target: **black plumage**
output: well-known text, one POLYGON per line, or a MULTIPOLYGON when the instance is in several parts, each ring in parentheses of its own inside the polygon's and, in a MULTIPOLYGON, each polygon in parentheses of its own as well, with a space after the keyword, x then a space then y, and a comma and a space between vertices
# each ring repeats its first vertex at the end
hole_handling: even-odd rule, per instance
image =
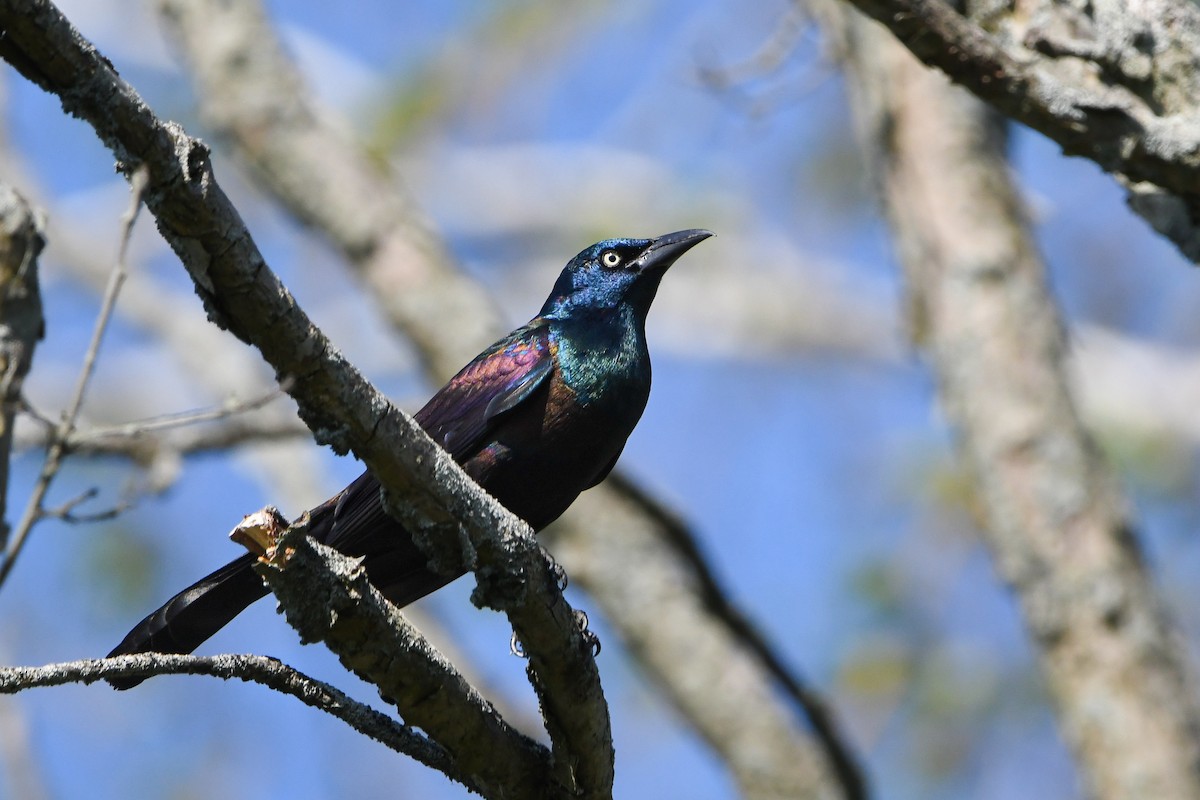
MULTIPOLYGON (((612 468, 643 411, 649 394, 651 373, 644 323, 664 271, 682 254, 712 233, 689 229, 652 239, 609 239, 585 249, 567 264, 538 316, 485 350, 448 382, 413 418, 460 463, 470 476, 512 512, 539 531, 562 514, 581 492, 601 481, 612 468)), ((402 607, 459 577, 435 573, 403 527, 384 512, 376 479, 367 471, 334 497, 310 511, 312 536, 350 555, 362 556, 371 581, 393 602, 402 607)), ((192 651, 267 591, 252 567, 255 556, 247 553, 180 592, 134 627, 110 655, 143 652, 184 653, 192 651)), ((137 685, 141 678, 111 680, 119 689, 137 685)))

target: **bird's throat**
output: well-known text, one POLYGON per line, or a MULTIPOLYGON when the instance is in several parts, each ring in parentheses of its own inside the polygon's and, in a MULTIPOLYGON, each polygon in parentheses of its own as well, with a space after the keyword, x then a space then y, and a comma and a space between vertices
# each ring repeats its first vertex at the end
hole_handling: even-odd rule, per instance
POLYGON ((614 309, 610 314, 578 321, 555 321, 550 330, 551 349, 555 352, 564 383, 574 392, 578 401, 586 406, 611 406, 613 411, 636 409, 639 416, 648 396, 651 377, 650 366, 643 324, 632 309, 614 309))

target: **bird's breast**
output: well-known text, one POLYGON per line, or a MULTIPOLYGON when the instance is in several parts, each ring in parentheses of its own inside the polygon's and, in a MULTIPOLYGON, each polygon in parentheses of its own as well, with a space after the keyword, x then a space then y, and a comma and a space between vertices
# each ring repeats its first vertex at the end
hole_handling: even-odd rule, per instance
MULTIPOLYGON (((562 514, 582 491, 597 482, 620 453, 644 409, 646 393, 632 385, 622 402, 613 402, 609 391, 592 395, 586 402, 568 382, 563 370, 556 366, 546 385, 505 418, 485 447, 463 465, 470 475, 511 511, 539 530, 562 514)), ((611 384, 609 390, 621 389, 611 384)))

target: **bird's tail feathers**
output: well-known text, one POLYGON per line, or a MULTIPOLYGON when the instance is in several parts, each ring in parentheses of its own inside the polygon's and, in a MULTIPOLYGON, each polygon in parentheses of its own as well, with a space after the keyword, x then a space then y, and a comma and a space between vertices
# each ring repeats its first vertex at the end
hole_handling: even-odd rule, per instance
MULTIPOLYGON (((252 603, 265 595, 268 591, 252 567, 257 555, 247 553, 186 588, 135 626, 108 656, 149 652, 179 654, 191 653, 252 603)), ((109 683, 117 689, 127 689, 142 683, 144 677, 110 678, 109 683)))

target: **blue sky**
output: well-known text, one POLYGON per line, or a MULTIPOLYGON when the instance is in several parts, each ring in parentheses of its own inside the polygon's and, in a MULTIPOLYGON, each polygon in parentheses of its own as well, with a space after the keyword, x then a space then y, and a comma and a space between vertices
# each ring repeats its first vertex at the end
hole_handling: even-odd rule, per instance
MULTIPOLYGON (((534 314, 562 264, 592 235, 651 235, 687 226, 717 230, 709 266, 732 276, 832 274, 895 316, 902 289, 852 141, 841 84, 810 35, 780 70, 729 92, 704 85, 697 70, 736 62, 758 47, 788 8, 786 3, 679 2, 583 4, 578 15, 527 21, 506 39, 489 3, 392 4, 371 0, 344 14, 318 2, 275 2, 270 9, 321 100, 342 112, 368 140, 378 129, 380 107, 418 70, 446 76, 447 106, 394 147, 396 169, 467 268, 495 289, 514 325, 534 314)), ((949 441, 926 364, 900 340, 901 357, 881 360, 761 345, 744 336, 721 348, 687 348, 723 322, 671 306, 672 272, 649 325, 656 377, 650 405, 621 465, 691 521, 726 586, 798 668, 840 704, 881 798, 1074 796, 1080 791, 1045 704, 1013 602, 996 579, 968 519, 936 493, 949 467, 949 441)), ((205 678, 164 677, 126 695, 96 686, 34 691, 11 701, 28 730, 34 769, 53 797, 331 797, 463 797, 465 792, 287 698, 205 678)), ((116 523, 96 527, 43 523, 0 600, 0 651, 5 662, 27 664, 101 655, 158 600, 238 553, 223 535, 240 516, 278 498, 245 457, 204 456, 189 460, 168 493, 146 499, 116 523), (142 553, 148 566, 115 589, 107 540, 142 553)), ((1040 135, 1015 130, 1012 161, 1031 206, 1055 290, 1073 323, 1098 324, 1190 354, 1198 340, 1195 278, 1179 256, 1127 210, 1114 183, 1089 162, 1066 158, 1040 135)), ((413 410, 431 390, 412 374, 412 359, 325 245, 296 226, 237 175, 237 165, 218 149, 217 169, 274 268, 350 358, 413 410)), ((603 620, 595 621, 607 645, 600 662, 613 711, 618 761, 618 797, 732 798, 729 776, 620 651, 603 620)), ((56 102, 5 72, 9 136, 65 221, 115 253, 116 220, 127 201, 109 156, 82 123, 62 117, 56 102)), ((190 89, 150 11, 121 3, 75 0, 61 7, 159 111, 207 137, 191 106, 190 89)), ((1184 445, 1181 490, 1153 483, 1141 461, 1124 472, 1154 561, 1190 635, 1188 569, 1195 561, 1192 449, 1184 445)), ((125 397, 131 408, 170 411, 211 403, 173 356, 133 323, 120 321, 101 362, 97 395, 125 397)), ((54 411, 85 342, 97 300, 72 280, 52 240, 43 263, 49 329, 29 390, 44 410, 54 411)), ((533 701, 500 617, 472 609, 462 580, 427 603, 493 686, 529 711, 533 701)), ((371 694, 318 647, 302 647, 266 600, 211 640, 204 652, 268 652, 370 700, 371 694)), ((309 445, 295 461, 315 504, 357 475, 357 464, 309 445)), ((136 268, 186 297, 186 276, 143 218, 135 246, 136 268)), ((136 470, 122 462, 77 462, 68 466, 56 499, 97 484, 110 499, 136 470)), ((39 462, 34 452, 19 458, 9 502, 23 503, 39 462)))

